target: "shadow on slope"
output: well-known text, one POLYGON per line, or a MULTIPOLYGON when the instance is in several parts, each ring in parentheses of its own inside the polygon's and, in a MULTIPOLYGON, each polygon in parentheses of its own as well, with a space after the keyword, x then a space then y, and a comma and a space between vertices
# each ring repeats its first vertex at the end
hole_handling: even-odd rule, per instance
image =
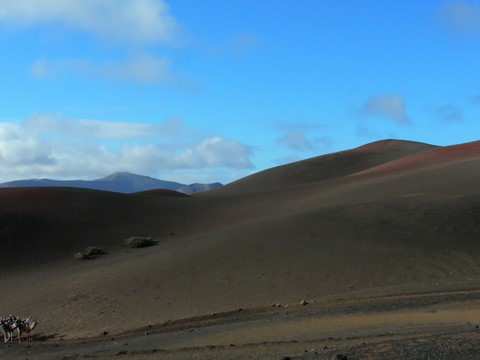
POLYGON ((174 210, 182 206, 181 200, 188 200, 184 194, 168 191, 153 191, 130 195, 92 190, 72 188, 50 188, 0 188, 0 267, 12 268, 58 261, 73 258, 74 253, 87 246, 99 246, 106 250, 119 248, 125 238, 136 235, 146 235, 160 238, 174 232, 178 213, 174 210))

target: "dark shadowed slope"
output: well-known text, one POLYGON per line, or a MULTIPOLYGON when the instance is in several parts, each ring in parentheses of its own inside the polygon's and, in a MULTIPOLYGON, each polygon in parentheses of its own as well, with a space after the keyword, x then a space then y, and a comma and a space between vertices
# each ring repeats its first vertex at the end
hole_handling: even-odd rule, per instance
POLYGON ((186 195, 172 191, 153 191, 131 195, 93 190, 70 188, 41 187, 37 188, 5 188, 0 190, 0 267, 5 266, 9 267, 18 263, 18 255, 25 263, 21 265, 51 262, 72 258, 73 254, 87 246, 102 246, 106 250, 119 248, 126 237, 146 234, 150 236, 161 237, 175 230, 177 212, 173 210, 182 206, 182 200, 186 195))

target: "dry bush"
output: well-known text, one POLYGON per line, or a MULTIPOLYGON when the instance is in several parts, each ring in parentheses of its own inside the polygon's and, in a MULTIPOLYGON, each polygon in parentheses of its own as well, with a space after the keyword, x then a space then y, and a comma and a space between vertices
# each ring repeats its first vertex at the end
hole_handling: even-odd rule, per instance
POLYGON ((85 260, 92 259, 101 255, 104 255, 105 253, 101 248, 91 246, 93 247, 88 247, 82 251, 76 253, 74 257, 77 259, 81 260, 85 260))
POLYGON ((129 238, 124 241, 124 245, 127 247, 132 248, 140 248, 152 246, 157 244, 158 242, 150 237, 145 237, 135 236, 129 238))

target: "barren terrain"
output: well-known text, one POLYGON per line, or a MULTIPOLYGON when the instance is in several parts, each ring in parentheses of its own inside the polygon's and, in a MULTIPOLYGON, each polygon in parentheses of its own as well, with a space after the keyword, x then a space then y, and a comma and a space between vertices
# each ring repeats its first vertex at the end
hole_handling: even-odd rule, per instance
POLYGON ((153 191, 128 195, 89 190, 60 188, 0 188, 0 316, 15 315, 39 319, 34 344, 1 344, 0 356, 11 359, 61 359, 91 357, 104 360, 119 354, 131 359, 245 359, 329 359, 338 352, 352 359, 425 359, 430 353, 436 359, 474 359, 479 352, 480 258, 480 143, 441 147, 412 142, 388 140, 263 171, 212 191, 192 196, 182 196, 173 192, 153 191), (122 240, 136 235, 157 238, 158 245, 141 249, 125 249, 122 240), (88 246, 99 246, 108 253, 95 259, 79 261, 73 255, 88 246))

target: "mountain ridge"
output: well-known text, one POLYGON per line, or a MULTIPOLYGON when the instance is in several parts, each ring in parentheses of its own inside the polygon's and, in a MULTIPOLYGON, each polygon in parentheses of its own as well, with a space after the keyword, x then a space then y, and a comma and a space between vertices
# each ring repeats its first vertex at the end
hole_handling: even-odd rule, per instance
POLYGON ((21 187, 68 187, 125 193, 127 194, 132 193, 160 189, 171 190, 189 194, 206 191, 222 186, 219 182, 214 183, 200 184, 196 183, 192 184, 184 184, 176 182, 157 179, 149 176, 140 175, 128 172, 116 172, 104 177, 93 180, 54 180, 45 178, 39 179, 23 179, 0 183, 0 188, 21 187))

